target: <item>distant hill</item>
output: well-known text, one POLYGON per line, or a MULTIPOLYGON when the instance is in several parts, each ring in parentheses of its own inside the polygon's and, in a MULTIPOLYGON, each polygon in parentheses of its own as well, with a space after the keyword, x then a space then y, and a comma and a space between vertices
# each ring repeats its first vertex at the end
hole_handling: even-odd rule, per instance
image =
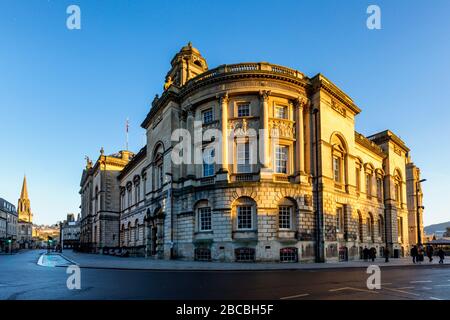
POLYGON ((445 231, 447 227, 450 227, 450 221, 442 223, 436 224, 435 224, 424 227, 424 232, 427 234, 432 234, 436 232, 437 231, 445 231))

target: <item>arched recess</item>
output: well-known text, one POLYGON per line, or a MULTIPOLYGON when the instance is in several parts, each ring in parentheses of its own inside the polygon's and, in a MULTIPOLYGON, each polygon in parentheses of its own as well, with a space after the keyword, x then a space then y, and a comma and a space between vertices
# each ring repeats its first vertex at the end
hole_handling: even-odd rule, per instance
POLYGON ((231 212, 233 223, 233 231, 256 231, 258 226, 257 215, 257 204, 255 200, 247 196, 237 198, 232 205, 232 212, 231 212))
POLYGON ((331 160, 332 176, 335 183, 336 187, 342 188, 348 184, 348 145, 343 135, 338 132, 334 132, 331 137, 330 142, 332 150, 331 151, 331 160))
POLYGON ((298 209, 296 200, 292 198, 288 197, 282 197, 278 202, 278 226, 279 230, 286 230, 291 231, 297 229, 297 222, 298 218, 297 215, 298 209))

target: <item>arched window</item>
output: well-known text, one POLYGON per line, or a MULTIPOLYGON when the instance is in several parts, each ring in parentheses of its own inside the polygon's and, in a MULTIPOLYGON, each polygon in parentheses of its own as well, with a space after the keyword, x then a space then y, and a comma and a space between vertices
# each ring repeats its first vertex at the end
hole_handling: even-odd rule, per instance
POLYGON ((256 212, 257 208, 256 209, 256 204, 254 200, 248 197, 241 197, 235 201, 234 205, 235 223, 235 230, 240 231, 251 231, 257 229, 256 212))
POLYGON ((394 177, 394 198, 397 203, 398 206, 401 206, 403 201, 402 196, 402 178, 401 174, 399 170, 395 170, 394 177))
POLYGON ((141 191, 140 184, 140 176, 136 175, 133 180, 134 181, 135 191, 135 204, 138 204, 140 201, 140 195, 141 191))
POLYGON ((372 164, 368 163, 367 162, 364 166, 365 172, 365 183, 366 195, 368 199, 371 199, 373 194, 373 180, 374 168, 372 164))
POLYGON ((280 202, 278 206, 278 213, 279 229, 282 230, 290 230, 295 229, 294 216, 295 211, 295 207, 294 202, 286 198, 283 198, 280 202))
POLYGON ((360 242, 364 242, 364 240, 363 235, 364 237, 363 230, 363 218, 361 213, 358 209, 358 230, 360 242))
POLYGON ((378 232, 380 237, 383 242, 385 241, 385 233, 384 220, 382 215, 380 214, 378 218, 378 232))
POLYGON ((383 198, 383 175, 382 171, 378 169, 377 171, 376 169, 376 177, 377 195, 377 199, 380 201, 378 202, 382 202, 383 198))
POLYGON ((164 178, 163 148, 162 144, 158 144, 160 145, 156 148, 153 158, 153 189, 155 190, 160 189, 163 185, 164 180, 163 176, 164 178))
POLYGON ((195 206, 196 220, 196 230, 199 232, 207 232, 212 230, 212 219, 211 208, 207 200, 203 200, 198 202, 195 206))
POLYGON ((347 153, 345 143, 341 137, 334 135, 331 140, 332 148, 332 160, 333 178, 337 186, 347 183, 347 170, 346 157, 347 153))
POLYGON ((139 239, 139 222, 137 218, 135 221, 135 241, 136 243, 139 239))
POLYGON ((367 219, 367 229, 368 237, 370 237, 370 240, 373 241, 374 241, 374 231, 373 226, 374 228, 374 221, 373 216, 369 211, 367 219))
POLYGON ((131 222, 128 222, 127 235, 127 246, 131 245, 131 222))

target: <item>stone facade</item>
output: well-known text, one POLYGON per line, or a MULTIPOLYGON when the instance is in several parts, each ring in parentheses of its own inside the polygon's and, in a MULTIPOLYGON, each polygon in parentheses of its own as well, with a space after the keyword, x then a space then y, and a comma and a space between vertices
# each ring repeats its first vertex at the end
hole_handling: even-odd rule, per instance
MULTIPOLYGON (((267 63, 245 63, 221 66, 210 70, 199 51, 188 44, 172 60, 161 97, 156 96, 142 126, 147 131, 147 144, 121 171, 115 183, 120 191, 105 195, 112 201, 120 199, 120 227, 106 232, 119 233, 120 239, 116 244, 132 254, 168 258, 226 261, 340 261, 359 259, 364 247, 374 247, 380 255, 387 248, 393 257, 409 253, 409 198, 411 190, 407 186, 408 167, 411 163, 408 147, 390 130, 366 137, 355 131, 355 117, 361 111, 350 98, 322 74, 309 78, 299 71, 267 63), (216 160, 211 164, 193 161, 199 153, 201 158, 207 153, 216 160), (176 137, 176 129, 185 129, 185 134, 176 137), (182 157, 182 163, 174 162, 174 154, 182 157), (194 140, 199 133, 203 141, 194 140)), ((82 230, 82 239, 92 231, 93 217, 85 214, 86 223, 82 230)), ((82 186, 89 186, 87 178, 83 178, 82 186)), ((82 199, 82 212, 87 202, 82 199)))

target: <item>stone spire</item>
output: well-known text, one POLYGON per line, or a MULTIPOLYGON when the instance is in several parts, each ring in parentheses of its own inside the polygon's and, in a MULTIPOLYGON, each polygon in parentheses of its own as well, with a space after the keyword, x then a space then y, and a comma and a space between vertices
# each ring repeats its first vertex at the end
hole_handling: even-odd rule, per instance
POLYGON ((32 223, 32 215, 31 211, 30 202, 28 195, 26 176, 24 176, 24 178, 20 197, 18 201, 18 215, 19 221, 23 221, 32 223))

